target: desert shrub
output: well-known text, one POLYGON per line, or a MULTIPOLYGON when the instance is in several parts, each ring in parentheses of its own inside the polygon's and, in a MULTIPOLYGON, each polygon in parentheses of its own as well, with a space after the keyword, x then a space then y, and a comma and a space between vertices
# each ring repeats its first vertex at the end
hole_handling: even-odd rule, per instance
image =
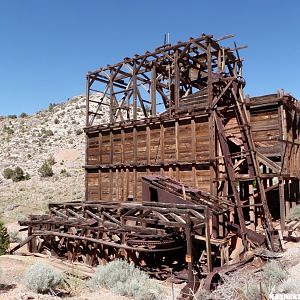
POLYGON ((286 293, 295 294, 299 293, 299 284, 297 280, 292 278, 288 278, 288 279, 281 284, 280 284, 276 290, 277 292, 282 293, 286 293))
POLYGON ((267 263, 264 268, 263 271, 263 275, 264 279, 272 285, 274 286, 279 284, 286 280, 288 278, 288 274, 279 263, 275 261, 270 261, 272 262, 267 263))
POLYGON ((16 230, 14 231, 9 232, 9 239, 11 243, 19 243, 23 240, 22 239, 19 235, 19 231, 16 230))
POLYGON ((63 278, 62 274, 49 265, 44 263, 35 263, 26 270, 24 276, 23 283, 27 288, 36 292, 41 293, 46 292, 54 288, 63 283, 63 278))
POLYGON ((71 176, 69 172, 68 173, 66 169, 61 169, 60 173, 62 176, 69 177, 71 176))
POLYGON ((14 114, 12 115, 8 115, 7 117, 12 119, 16 119, 17 117, 18 116, 14 114))
POLYGON ((60 122, 58 118, 55 118, 54 120, 54 124, 59 124, 60 122))
POLYGON ((16 167, 14 171, 14 173, 13 178, 12 176, 13 181, 22 181, 24 178, 24 172, 22 168, 18 167, 16 167))
POLYGON ((9 134, 10 135, 14 134, 14 130, 10 127, 6 125, 4 125, 3 130, 3 132, 9 134))
POLYGON ((258 282, 250 282, 250 284, 249 284, 244 292, 245 299, 250 300, 254 300, 262 298, 262 297, 264 293, 263 288, 261 291, 260 284, 259 286, 258 282))
POLYGON ((287 221, 299 221, 300 219, 300 205, 298 205, 296 206, 291 209, 290 209, 289 213, 287 217, 287 221))
POLYGON ((15 182, 26 180, 28 180, 30 179, 30 175, 28 173, 24 174, 24 172, 22 168, 21 167, 17 167, 14 169, 8 168, 4 169, 3 174, 4 178, 8 179, 12 179, 15 182))
POLYGON ((5 179, 10 179, 12 178, 14 174, 14 170, 10 168, 5 168, 3 172, 3 175, 5 179))
POLYGON ((80 129, 77 129, 75 133, 77 134, 75 135, 80 135, 84 132, 80 129))
POLYGON ((51 113, 57 105, 58 107, 58 104, 52 103, 50 103, 48 109, 51 113))
POLYGON ((119 295, 131 297, 137 300, 151 300, 162 299, 162 292, 161 288, 150 279, 147 274, 135 267, 122 260, 115 260, 106 265, 102 266, 98 266, 94 275, 88 282, 88 286, 92 289, 102 288, 103 287, 111 290, 119 295))
POLYGON ((56 163, 55 160, 54 156, 52 155, 51 154, 47 160, 47 163, 51 166, 52 166, 56 163))
POLYGON ((1 221, 0 222, 0 255, 1 255, 5 254, 9 246, 9 236, 7 230, 7 229, 1 221))
POLYGON ((23 111, 20 115, 20 118, 24 118, 29 117, 27 116, 29 115, 24 112, 23 111))
POLYGON ((41 130, 41 135, 45 137, 53 136, 54 134, 52 130, 43 128, 41 130))
POLYGON ((75 296, 76 295, 82 290, 84 290, 86 287, 85 281, 82 279, 81 278, 80 271, 77 265, 72 265, 72 269, 68 270, 67 276, 65 278, 66 285, 68 288, 69 292, 75 296))
POLYGON ((39 173, 41 177, 50 177, 54 175, 52 168, 52 166, 46 161, 44 161, 44 162, 40 168, 38 169, 38 173, 39 173))

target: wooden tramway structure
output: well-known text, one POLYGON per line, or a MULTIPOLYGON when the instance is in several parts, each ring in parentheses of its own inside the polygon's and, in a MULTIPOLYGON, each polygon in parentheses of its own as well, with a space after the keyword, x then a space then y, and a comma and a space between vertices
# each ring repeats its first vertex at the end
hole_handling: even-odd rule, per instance
MULTIPOLYGON (((191 38, 186 42, 179 42, 175 45, 165 45, 143 55, 135 55, 133 59, 125 58, 122 62, 99 69, 87 75, 87 106, 86 132, 87 136, 86 175, 86 199, 100 200, 113 199, 117 201, 125 201, 132 197, 134 201, 140 201, 142 197, 141 181, 143 176, 151 174, 165 175, 192 186, 200 188, 236 204, 236 215, 244 237, 246 229, 244 212, 247 205, 250 210, 247 214, 247 219, 251 218, 251 229, 255 229, 262 222, 270 248, 274 248, 271 236, 273 231, 272 220, 269 210, 266 193, 279 186, 270 183, 273 178, 281 182, 280 195, 281 216, 283 229, 285 212, 284 205, 286 198, 283 191, 283 178, 290 179, 296 168, 298 153, 298 134, 294 135, 290 131, 297 132, 298 105, 293 97, 281 93, 269 96, 269 101, 274 99, 278 104, 264 102, 268 97, 248 101, 243 96, 245 81, 242 76, 242 61, 238 54, 238 50, 245 47, 226 48, 221 46, 219 42, 232 36, 214 39, 206 34, 198 38, 191 38), (289 135, 288 147, 293 150, 293 166, 289 161, 288 153, 261 153, 259 134, 252 132, 251 113, 258 124, 262 124, 264 118, 268 118, 274 108, 278 126, 273 135, 268 132, 263 141, 267 148, 273 145, 276 139, 283 145, 289 135), (97 124, 97 116, 105 107, 110 116, 108 124, 97 124), (91 98, 91 93, 102 91, 97 101, 91 98), (296 124, 290 124, 285 116, 290 116, 296 120, 296 124)), ((223 226, 217 235, 223 235, 226 230, 223 226)), ((220 216, 219 224, 224 223, 220 216)), ((247 241, 243 238, 245 247, 247 241)))
POLYGON ((299 201, 299 106, 295 98, 280 91, 276 94, 252 98, 243 96, 242 60, 238 54, 239 46, 232 49, 219 44, 230 35, 216 40, 208 34, 173 45, 164 45, 151 52, 125 59, 119 63, 87 73, 86 132, 86 195, 85 202, 49 204, 49 214, 42 216, 32 216, 30 220, 22 224, 29 227, 28 243, 31 251, 49 250, 56 254, 94 264, 117 257, 129 259, 152 274, 163 277, 173 268, 188 268, 188 283, 194 284, 195 278, 193 273, 206 274, 217 265, 228 263, 237 235, 241 238, 245 249, 264 243, 274 250, 278 249, 277 241, 273 239, 273 220, 280 218, 282 230, 288 208, 299 201), (109 114, 109 120, 105 123, 100 122, 102 114, 109 114), (172 262, 175 255, 178 262, 176 267, 172 262))

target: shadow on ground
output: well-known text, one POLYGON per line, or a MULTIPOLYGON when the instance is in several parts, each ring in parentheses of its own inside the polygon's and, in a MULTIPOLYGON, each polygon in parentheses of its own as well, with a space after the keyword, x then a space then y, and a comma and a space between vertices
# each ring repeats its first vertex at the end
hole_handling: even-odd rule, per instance
POLYGON ((0 284, 0 293, 5 293, 15 288, 16 288, 16 284, 0 284))

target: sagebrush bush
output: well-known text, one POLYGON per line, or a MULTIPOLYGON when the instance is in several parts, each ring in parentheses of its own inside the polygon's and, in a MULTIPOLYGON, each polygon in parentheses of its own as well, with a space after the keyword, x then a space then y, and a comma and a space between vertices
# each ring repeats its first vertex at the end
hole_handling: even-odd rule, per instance
POLYGON ((22 168, 17 166, 15 169, 8 168, 4 169, 3 174, 4 178, 8 179, 12 179, 15 182, 23 181, 24 180, 28 180, 30 179, 30 175, 28 173, 24 174, 24 172, 22 168))
POLYGON ((17 230, 9 232, 9 239, 11 243, 18 243, 22 242, 22 238, 19 236, 19 232, 20 231, 17 230))
POLYGON ((131 297, 137 300, 153 300, 162 299, 162 292, 161 288, 150 279, 148 275, 131 264, 129 264, 125 261, 121 260, 115 260, 106 265, 102 265, 98 266, 94 275, 88 282, 88 287, 94 290, 98 288, 107 288, 120 295, 125 296, 131 297))
POLYGON ((5 254, 9 246, 9 236, 8 234, 7 229, 1 221, 0 222, 0 255, 1 255, 5 254))
POLYGON ((27 288, 31 290, 39 293, 43 293, 55 288, 59 285, 63 283, 64 280, 62 274, 49 265, 45 263, 35 263, 26 270, 24 276, 23 283, 27 288))
POLYGON ((24 112, 23 111, 20 115, 20 118, 24 118, 28 117, 28 114, 24 112))
POLYGON ((14 174, 14 170, 10 168, 5 168, 3 172, 3 175, 5 179, 10 179, 12 178, 14 174))
POLYGON ((276 286, 279 284, 283 282, 288 278, 288 274, 279 263, 275 261, 271 261, 264 266, 263 273, 263 277, 270 287, 272 286, 276 286))
POLYGON ((288 279, 278 286, 277 291, 277 292, 284 293, 296 294, 299 293, 299 281, 298 283, 297 279, 292 278, 288 278, 288 279))
POLYGON ((38 169, 38 173, 39 173, 41 177, 50 177, 54 175, 52 168, 52 166, 46 161, 44 161, 44 162, 40 168, 38 169))

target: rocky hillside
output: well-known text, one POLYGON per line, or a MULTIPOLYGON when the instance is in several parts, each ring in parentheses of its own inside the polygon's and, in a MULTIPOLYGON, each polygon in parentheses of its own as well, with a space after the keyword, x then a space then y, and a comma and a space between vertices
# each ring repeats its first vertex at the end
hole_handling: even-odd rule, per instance
MULTIPOLYGON (((82 168, 84 162, 85 136, 82 129, 85 125, 85 96, 77 96, 61 104, 50 104, 48 108, 30 116, 24 114, 17 116, 1 117, 0 124, 0 218, 7 222, 13 221, 28 213, 41 213, 46 207, 48 202, 61 201, 82 200, 84 196, 84 172, 82 168), (30 179, 14 183, 11 179, 5 179, 3 175, 4 169, 20 167, 29 174, 30 179), (53 177, 41 178, 37 172, 44 161, 50 158, 56 162, 52 167, 54 173, 53 177)), ((107 114, 105 114, 102 121, 106 121, 107 114)))

